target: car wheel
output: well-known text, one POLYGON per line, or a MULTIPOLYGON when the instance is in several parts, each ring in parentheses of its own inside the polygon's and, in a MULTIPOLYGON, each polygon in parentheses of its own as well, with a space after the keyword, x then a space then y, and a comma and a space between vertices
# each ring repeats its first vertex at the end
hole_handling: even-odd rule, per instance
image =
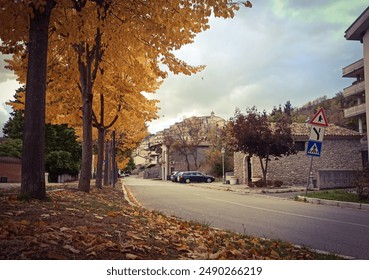
POLYGON ((186 183, 190 183, 190 179, 188 177, 185 181, 186 183))
POLYGON ((209 183, 213 182, 212 181, 210 178, 207 178, 206 182, 209 183))

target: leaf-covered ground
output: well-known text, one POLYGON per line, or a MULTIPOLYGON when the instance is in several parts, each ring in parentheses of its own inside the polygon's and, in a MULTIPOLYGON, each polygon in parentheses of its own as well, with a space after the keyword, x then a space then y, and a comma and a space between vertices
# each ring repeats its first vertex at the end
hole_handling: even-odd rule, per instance
POLYGON ((101 190, 93 187, 90 194, 77 191, 74 185, 66 185, 61 189, 48 189, 48 201, 23 201, 18 199, 16 190, 5 191, 0 189, 0 259, 118 259, 269 259, 318 259, 326 257, 303 248, 299 248, 287 243, 262 239, 214 229, 197 223, 182 221, 173 217, 167 217, 159 213, 132 206, 125 201, 123 192, 121 188, 106 187, 101 190))

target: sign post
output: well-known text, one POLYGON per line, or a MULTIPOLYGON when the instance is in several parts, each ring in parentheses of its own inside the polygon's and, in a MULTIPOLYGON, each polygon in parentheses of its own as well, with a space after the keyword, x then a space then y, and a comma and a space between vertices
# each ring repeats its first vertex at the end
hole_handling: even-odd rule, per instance
POLYGON ((312 120, 308 123, 311 124, 311 129, 308 143, 307 144, 306 154, 311 157, 310 161, 308 177, 306 189, 306 196, 310 182, 313 159, 315 157, 320 157, 322 150, 322 145, 324 134, 325 128, 328 127, 328 122, 323 109, 322 107, 314 116, 312 120))

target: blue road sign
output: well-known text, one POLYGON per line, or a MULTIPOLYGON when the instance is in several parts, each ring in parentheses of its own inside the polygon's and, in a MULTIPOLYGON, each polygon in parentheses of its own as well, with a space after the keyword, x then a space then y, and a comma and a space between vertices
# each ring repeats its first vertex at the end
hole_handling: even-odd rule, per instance
POLYGON ((309 140, 307 146, 306 154, 309 156, 315 156, 319 157, 321 155, 322 147, 322 142, 309 140))

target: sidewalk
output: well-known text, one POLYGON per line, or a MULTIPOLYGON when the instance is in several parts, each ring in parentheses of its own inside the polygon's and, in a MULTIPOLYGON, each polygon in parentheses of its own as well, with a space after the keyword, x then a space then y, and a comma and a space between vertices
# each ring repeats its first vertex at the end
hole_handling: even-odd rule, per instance
POLYGON ((264 187, 266 188, 250 187, 248 185, 242 184, 232 185, 228 184, 224 184, 221 182, 214 182, 212 183, 203 183, 205 184, 197 183, 190 183, 189 185, 198 187, 215 189, 219 190, 236 192, 246 194, 271 194, 292 193, 290 194, 296 193, 300 193, 306 190, 304 189, 306 188, 299 186, 285 186, 278 188, 264 187))
POLYGON ((198 184, 190 183, 189 185, 197 187, 208 188, 225 191, 230 191, 239 193, 244 194, 259 194, 288 199, 294 199, 298 201, 319 205, 331 206, 336 207, 356 209, 369 211, 369 204, 356 203, 350 202, 339 201, 314 198, 310 198, 305 196, 306 187, 298 186, 286 186, 278 188, 264 188, 250 187, 246 185, 236 185, 224 184, 221 182, 215 182, 211 183, 204 184, 196 183, 198 184))

